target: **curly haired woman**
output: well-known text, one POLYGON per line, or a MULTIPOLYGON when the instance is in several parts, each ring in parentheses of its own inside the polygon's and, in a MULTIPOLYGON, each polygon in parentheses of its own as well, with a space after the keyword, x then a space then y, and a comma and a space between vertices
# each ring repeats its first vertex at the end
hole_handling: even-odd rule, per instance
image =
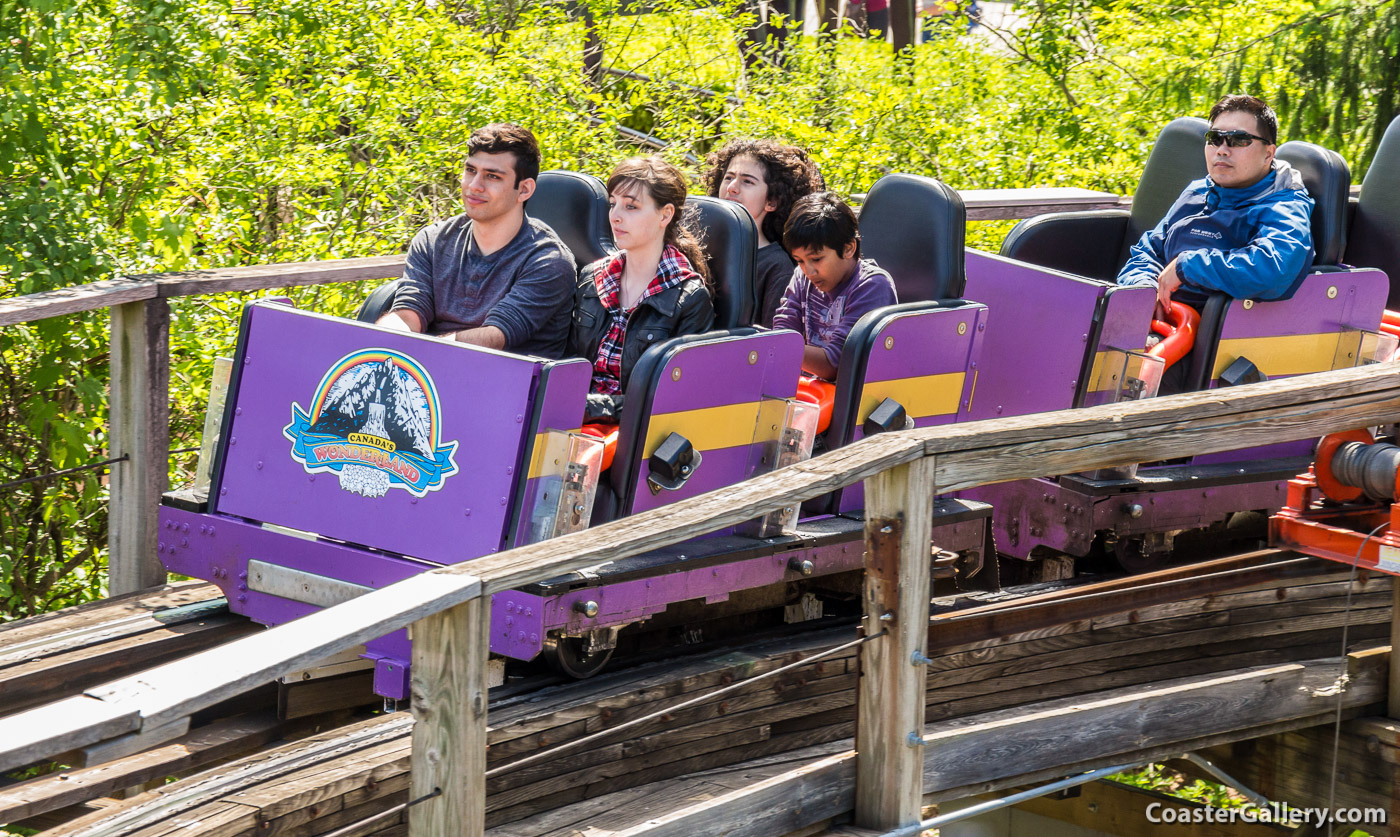
POLYGON ((739 203, 747 209, 758 229, 757 268, 755 278, 757 310, 754 317, 757 323, 769 328, 796 264, 782 246, 782 232, 794 203, 804 196, 825 190, 824 182, 815 164, 803 149, 771 140, 740 139, 731 141, 709 155, 704 179, 709 195, 739 203))

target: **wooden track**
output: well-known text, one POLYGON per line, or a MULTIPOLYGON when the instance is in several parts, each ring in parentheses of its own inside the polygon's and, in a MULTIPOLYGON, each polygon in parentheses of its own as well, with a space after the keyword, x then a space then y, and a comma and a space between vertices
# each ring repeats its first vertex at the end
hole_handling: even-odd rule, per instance
MULTIPOLYGON (((1337 656, 1344 622, 1353 646, 1385 644, 1390 618, 1390 579, 1362 573, 1352 583, 1347 568, 1269 551, 1146 576, 1029 595, 1013 592, 957 609, 943 608, 930 624, 927 719, 937 725, 997 717, 988 713, 1151 686, 1163 680, 1337 656)), ((852 627, 838 627, 633 669, 491 702, 487 789, 488 824, 502 837, 581 832, 585 827, 621 831, 728 786, 757 783, 765 773, 790 769, 803 752, 812 759, 850 747, 856 677, 855 649, 572 750, 513 770, 511 762, 737 682, 854 638, 852 627)), ((411 716, 398 712, 288 743, 92 812, 44 834, 159 835, 178 829, 209 835, 323 834, 407 800, 411 716)), ((402 834, 401 812, 356 833, 402 834)), ((57 780, 45 777, 4 790, 11 795, 57 780)), ((1030 749, 1017 757, 1029 764, 1048 756, 1030 749)), ((1056 764, 1073 764, 1073 753, 1055 753, 1056 764)))

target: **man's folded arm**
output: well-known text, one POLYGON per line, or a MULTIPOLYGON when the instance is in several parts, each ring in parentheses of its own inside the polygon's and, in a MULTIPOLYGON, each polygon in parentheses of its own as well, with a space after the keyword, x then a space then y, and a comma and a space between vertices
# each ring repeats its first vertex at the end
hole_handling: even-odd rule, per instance
POLYGON ((507 349, 527 343, 538 331, 551 323, 559 310, 572 302, 576 276, 573 263, 556 253, 540 252, 535 254, 525 263, 510 290, 492 309, 485 319, 484 328, 493 327, 503 333, 507 349))

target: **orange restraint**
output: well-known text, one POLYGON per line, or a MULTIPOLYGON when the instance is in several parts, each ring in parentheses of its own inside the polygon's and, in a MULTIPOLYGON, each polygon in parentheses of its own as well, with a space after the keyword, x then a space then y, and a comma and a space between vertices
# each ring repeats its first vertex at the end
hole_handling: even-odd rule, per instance
POLYGON ((800 376, 796 396, 797 400, 819 406, 819 415, 817 433, 823 433, 828 429, 833 409, 835 392, 835 384, 804 373, 800 376))
POLYGON ((581 428, 582 433, 604 440, 604 449, 601 466, 602 471, 608 470, 613 462, 616 452, 619 426, 614 424, 584 424, 581 428))
POLYGON ((1149 355, 1163 359, 1165 369, 1170 367, 1191 351, 1193 347, 1200 318, 1200 314, 1192 306, 1177 302, 1170 302, 1166 313, 1167 321, 1153 320, 1151 326, 1153 332, 1164 337, 1161 341, 1147 351, 1149 355))
POLYGON ((1394 335, 1400 338, 1400 312, 1385 310, 1383 314, 1380 331, 1384 333, 1394 335))

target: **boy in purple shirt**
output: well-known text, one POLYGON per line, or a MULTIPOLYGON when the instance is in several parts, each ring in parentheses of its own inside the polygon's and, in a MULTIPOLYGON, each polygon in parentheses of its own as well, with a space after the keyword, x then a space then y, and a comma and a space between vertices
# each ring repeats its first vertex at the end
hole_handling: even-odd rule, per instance
POLYGON ((835 380, 843 346, 853 326, 866 312, 897 303, 893 280, 871 259, 859 259, 859 234, 854 211, 833 192, 821 192, 802 197, 794 205, 783 232, 783 242, 797 265, 773 320, 773 328, 790 328, 802 334, 806 343, 802 364, 804 371, 827 380, 835 380))

